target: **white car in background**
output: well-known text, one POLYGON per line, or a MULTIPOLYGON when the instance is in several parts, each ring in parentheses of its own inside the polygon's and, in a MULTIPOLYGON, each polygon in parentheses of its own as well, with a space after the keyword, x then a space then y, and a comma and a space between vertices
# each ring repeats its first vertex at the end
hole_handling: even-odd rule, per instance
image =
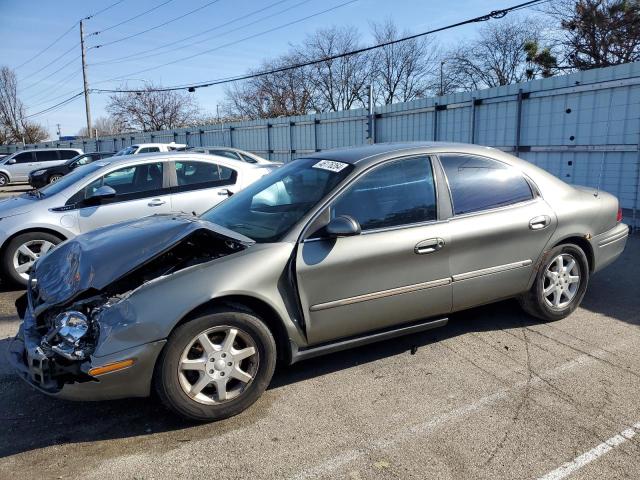
POLYGON ((169 143, 144 143, 131 145, 117 152, 114 156, 119 156, 140 154, 147 153, 156 153, 176 151, 181 151, 187 148, 187 144, 178 144, 174 142, 169 143))
POLYGON ((108 157, 79 167, 56 182, 39 189, 0 202, 0 265, 2 278, 25 286, 31 268, 35 261, 62 241, 103 226, 123 221, 141 218, 149 215, 181 212, 198 215, 277 168, 277 165, 258 165, 211 155, 183 152, 108 157))
POLYGON ((254 164, 260 164, 271 165, 276 164, 281 165, 281 162, 273 162, 257 155, 253 153, 238 149, 237 148, 227 147, 203 146, 205 147, 189 147, 188 150, 194 152, 221 156, 254 164))

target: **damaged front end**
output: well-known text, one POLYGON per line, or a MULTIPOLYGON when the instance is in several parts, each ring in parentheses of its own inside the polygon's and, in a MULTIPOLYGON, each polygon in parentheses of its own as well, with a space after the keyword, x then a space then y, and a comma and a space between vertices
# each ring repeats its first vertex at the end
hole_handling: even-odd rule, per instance
MULTIPOLYGON (((153 365, 165 339, 150 338, 118 355, 101 356, 97 350, 109 337, 113 328, 124 327, 136 320, 123 315, 114 325, 113 317, 119 315, 126 300, 136 289, 153 280, 170 275, 186 268, 213 260, 243 250, 252 244, 252 240, 197 218, 184 215, 159 215, 96 230, 64 243, 37 262, 28 285, 27 293, 15 302, 18 313, 24 321, 10 347, 10 357, 13 365, 23 379, 44 392, 57 395, 70 385, 99 384, 104 374, 123 369, 147 369, 144 375, 149 384, 153 365), (103 321, 103 317, 110 317, 110 321, 103 321)), ((118 396, 134 396, 149 389, 126 385, 118 396)), ((108 393, 95 398, 114 397, 108 393)))

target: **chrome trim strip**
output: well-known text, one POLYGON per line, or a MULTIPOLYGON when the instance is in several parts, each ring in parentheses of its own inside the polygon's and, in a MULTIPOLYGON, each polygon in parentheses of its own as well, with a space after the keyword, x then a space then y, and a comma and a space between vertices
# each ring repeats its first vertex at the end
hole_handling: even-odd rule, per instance
POLYGON ((526 267, 532 264, 532 259, 527 259, 508 264, 500 265, 483 269, 468 272, 455 275, 454 274, 452 278, 453 282, 466 280, 474 278, 481 276, 507 271, 519 268, 526 267))
POLYGON ((427 282, 409 285, 381 291, 356 296, 347 298, 314 305, 310 306, 310 312, 318 311, 362 302, 416 291, 426 289, 447 285, 451 283, 451 278, 446 278, 427 282))

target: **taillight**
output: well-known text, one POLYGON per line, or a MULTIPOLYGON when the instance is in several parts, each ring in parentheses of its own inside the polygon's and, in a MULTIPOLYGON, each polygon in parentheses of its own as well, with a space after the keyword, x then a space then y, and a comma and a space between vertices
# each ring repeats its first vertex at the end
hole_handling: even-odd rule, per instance
POLYGON ((623 217, 622 210, 622 208, 618 208, 618 210, 616 220, 617 222, 621 222, 623 217))

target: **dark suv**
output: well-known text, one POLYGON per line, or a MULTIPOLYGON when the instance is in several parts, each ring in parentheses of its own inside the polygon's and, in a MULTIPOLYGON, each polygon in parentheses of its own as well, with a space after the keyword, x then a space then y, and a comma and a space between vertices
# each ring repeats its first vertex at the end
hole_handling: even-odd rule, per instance
POLYGON ((95 152, 91 153, 83 153, 72 158, 63 164, 49 167, 32 171, 29 175, 29 184, 35 188, 40 188, 50 183, 56 182, 63 176, 69 173, 77 167, 88 164, 96 160, 110 157, 114 155, 114 152, 95 152))

